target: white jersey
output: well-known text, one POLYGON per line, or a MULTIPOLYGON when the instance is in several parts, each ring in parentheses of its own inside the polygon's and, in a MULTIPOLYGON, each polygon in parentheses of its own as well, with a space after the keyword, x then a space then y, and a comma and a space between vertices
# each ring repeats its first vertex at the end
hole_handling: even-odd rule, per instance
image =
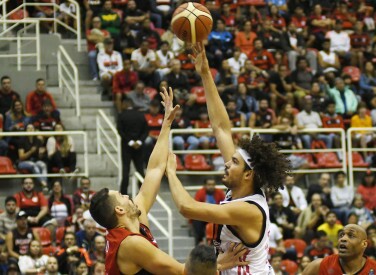
POLYGON ((242 198, 232 200, 230 190, 226 195, 225 201, 223 201, 219 204, 233 203, 231 202, 244 201, 256 205, 262 213, 264 222, 260 239, 252 245, 244 243, 238 236, 231 226, 223 225, 220 232, 217 231, 220 237, 220 241, 214 241, 215 246, 222 251, 226 251, 231 243, 229 242, 240 243, 246 246, 249 251, 243 258, 242 260, 251 262, 246 266, 238 266, 221 272, 221 275, 236 275, 234 274, 245 275, 249 274, 256 275, 274 275, 274 271, 268 260, 270 223, 269 218, 269 209, 264 193, 261 191, 253 195, 242 198))

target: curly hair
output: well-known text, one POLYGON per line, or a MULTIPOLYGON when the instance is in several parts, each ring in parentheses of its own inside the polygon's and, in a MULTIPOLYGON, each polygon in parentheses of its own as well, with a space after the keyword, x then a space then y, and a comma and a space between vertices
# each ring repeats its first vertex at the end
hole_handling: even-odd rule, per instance
POLYGON ((268 143, 264 141, 256 134, 252 139, 242 139, 239 143, 239 147, 247 151, 251 157, 254 173, 254 181, 253 181, 255 188, 262 188, 265 190, 276 191, 280 188, 283 188, 283 184, 285 180, 286 175, 290 172, 291 168, 290 160, 288 160, 284 154, 279 151, 275 143, 268 143))

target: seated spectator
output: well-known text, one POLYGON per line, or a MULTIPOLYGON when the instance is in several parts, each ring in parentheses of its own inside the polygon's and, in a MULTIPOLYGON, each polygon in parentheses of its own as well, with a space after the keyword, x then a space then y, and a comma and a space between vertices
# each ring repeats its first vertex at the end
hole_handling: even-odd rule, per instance
POLYGON ((5 131, 25 131, 27 125, 31 122, 31 118, 28 113, 24 110, 24 108, 23 104, 21 100, 15 99, 12 103, 11 109, 6 113, 4 128, 5 131))
MULTIPOLYGON (((6 139, 1 136, 0 137, 0 156, 7 156, 8 150, 8 143, 6 139)), ((3 115, 0 114, 0 133, 3 132, 4 125, 3 124, 4 119, 3 115)))
MULTIPOLYGON (((322 119, 323 128, 340 128, 345 129, 344 123, 343 119, 341 115, 336 113, 335 111, 336 105, 334 101, 329 99, 326 103, 326 112, 323 114, 322 119)), ((341 148, 341 139, 340 134, 336 133, 332 133, 328 134, 333 138, 333 147, 336 148, 341 148)), ((343 156, 340 156, 341 160, 343 156)))
POLYGON ((272 254, 271 252, 275 253, 275 252, 284 254, 286 253, 286 249, 284 245, 283 238, 283 236, 280 230, 277 225, 271 222, 270 225, 269 230, 269 244, 270 252, 268 252, 272 254))
POLYGON ((370 100, 376 93, 376 72, 373 64, 370 60, 365 63, 364 70, 360 77, 359 83, 360 91, 360 95, 366 100, 370 100))
POLYGON ((141 24, 145 19, 149 17, 148 13, 146 13, 137 8, 136 3, 137 2, 133 0, 129 0, 127 3, 126 7, 124 10, 123 18, 126 25, 129 26, 132 31, 137 31, 141 28, 141 24))
POLYGON ((347 64, 348 64, 351 58, 351 50, 350 52, 351 47, 350 38, 347 32, 342 30, 342 24, 343 24, 342 20, 337 19, 334 25, 332 30, 326 33, 326 38, 330 40, 330 50, 333 54, 334 53, 345 60, 346 60, 347 64))
POLYGON ((270 89, 271 107, 273 110, 277 110, 278 106, 282 104, 287 103, 293 104, 294 100, 294 95, 292 92, 292 81, 289 75, 287 66, 282 64, 277 66, 277 73, 274 72, 270 73, 269 84, 270 89))
POLYGON ((307 47, 310 47, 319 48, 324 41, 327 30, 331 28, 333 24, 333 20, 329 18, 325 15, 323 14, 321 5, 319 4, 315 4, 317 5, 314 5, 312 13, 309 20, 309 24, 311 27, 311 33, 312 33, 309 38, 309 43, 307 43, 307 47))
MULTIPOLYGON (((185 129, 192 128, 190 121, 183 115, 183 109, 181 106, 180 109, 176 111, 175 116, 175 118, 171 125, 171 129, 185 129)), ((185 149, 186 135, 173 135, 172 140, 173 138, 173 146, 174 150, 183 150, 185 149)), ((183 159, 182 157, 181 160, 183 159)))
POLYGON ((117 52, 121 50, 120 42, 121 30, 121 19, 119 15, 116 11, 113 10, 112 5, 112 1, 110 0, 106 0, 100 13, 99 14, 99 18, 101 19, 102 27, 104 30, 108 31, 110 35, 114 42, 114 48, 117 52))
POLYGON ((170 63, 171 71, 165 75, 163 79, 163 80, 168 82, 168 86, 172 87, 172 88, 174 92, 174 97, 180 102, 184 102, 188 100, 189 95, 191 86, 189 82, 189 79, 186 73, 182 71, 181 66, 181 62, 177 59, 173 59, 170 63))
POLYGON ((295 97, 296 97, 297 101, 297 105, 300 108, 304 107, 303 106, 303 101, 304 97, 310 94, 314 78, 314 76, 310 69, 308 65, 307 59, 304 57, 299 57, 296 62, 297 66, 296 65, 296 70, 292 70, 291 76, 291 82, 295 97))
POLYGON ((87 47, 88 54, 89 60, 89 67, 91 76, 93 80, 98 80, 99 78, 98 72, 97 55, 98 50, 103 52, 104 48, 104 47, 103 43, 105 39, 106 38, 110 38, 110 35, 108 31, 102 28, 101 23, 101 19, 98 17, 94 17, 92 21, 92 29, 86 31, 87 47))
POLYGON ((136 39, 136 45, 140 46, 143 41, 148 41, 150 49, 156 51, 158 48, 161 42, 161 40, 160 36, 158 32, 151 28, 152 24, 150 19, 149 18, 145 18, 142 23, 140 30, 137 32, 136 39))
POLYGON ((364 55, 368 53, 370 42, 370 38, 368 34, 364 31, 364 23, 361 21, 356 21, 354 28, 354 33, 350 34, 351 49, 352 63, 354 66, 358 66, 361 69, 363 69, 364 63, 364 55))
POLYGON ((105 275, 105 263, 100 261, 99 261, 95 262, 95 263, 92 268, 93 272, 93 275, 105 275))
MULTIPOLYGON (((157 8, 157 6, 156 1, 146 0, 138 0, 136 1, 137 5, 138 10, 139 9, 146 14, 147 14, 147 17, 152 21, 154 26, 157 28, 162 28, 162 14, 157 8)), ((206 7, 210 8, 208 3, 206 7)))
MULTIPOLYGON (((72 137, 68 135, 56 135, 48 138, 46 148, 47 148, 47 152, 49 163, 49 167, 50 169, 54 168, 58 168, 60 173, 70 172, 73 173, 78 172, 76 165, 76 154, 72 137)), ((65 130, 62 124, 55 124, 54 131, 62 132, 65 130)))
POLYGON ((84 229, 83 223, 85 219, 84 219, 83 215, 84 213, 84 209, 80 206, 75 206, 75 213, 71 216, 66 219, 66 224, 67 229, 66 231, 74 232, 75 233, 79 231, 84 229))
POLYGON ((347 30, 353 30, 354 24, 356 22, 357 18, 354 7, 350 9, 349 8, 349 3, 345 1, 340 1, 335 9, 333 13, 333 17, 338 20, 342 20, 342 27, 347 30))
MULTIPOLYGON (((365 102, 360 102, 357 108, 357 114, 356 114, 351 117, 351 121, 350 126, 353 128, 371 128, 372 126, 372 121, 371 116, 367 114, 367 108, 365 102)), ((356 147, 367 148, 369 143, 371 143, 374 139, 374 133, 370 131, 369 132, 362 130, 364 131, 359 131, 353 132, 352 143, 354 147, 356 147)), ((367 152, 362 152, 365 159, 366 157, 367 159, 367 152)))
POLYGON ((150 103, 149 110, 145 115, 145 119, 147 123, 149 131, 148 136, 145 140, 144 142, 145 148, 145 163, 147 163, 149 159, 151 153, 158 138, 162 126, 163 118, 164 117, 160 112, 160 104, 158 100, 152 100, 150 103))
POLYGON ((283 235, 283 238, 286 239, 293 238, 294 236, 294 230, 296 221, 296 217, 294 213, 290 208, 283 206, 283 199, 282 195, 278 192, 276 192, 271 195, 273 201, 272 205, 270 207, 270 221, 278 226, 283 235))
POLYGON ((63 193, 62 185, 61 181, 57 180, 54 180, 52 187, 52 192, 48 200, 48 203, 49 211, 52 217, 56 219, 58 226, 58 227, 65 226, 66 222, 66 220, 68 217, 73 215, 73 203, 71 198, 63 193))
POLYGON ((97 17, 99 14, 101 12, 104 1, 102 0, 96 1, 84 0, 83 3, 84 6, 86 11, 85 22, 85 27, 86 31, 89 30, 91 21, 93 17, 97 17))
POLYGON ((16 227, 16 200, 13 196, 9 196, 5 198, 5 210, 4 212, 0 214, 0 241, 3 240, 4 242, 7 233, 10 231, 14 230, 16 227))
POLYGON ((83 260, 91 267, 92 263, 87 250, 78 246, 77 247, 75 234, 72 232, 66 232, 64 236, 63 242, 60 248, 56 254, 58 260, 59 268, 59 272, 62 274, 76 274, 72 272, 76 269, 74 268, 75 264, 81 260, 83 260))
POLYGON ((322 204, 330 208, 332 208, 332 204, 330 196, 331 192, 331 183, 330 185, 331 178, 329 173, 321 173, 320 177, 317 183, 313 182, 311 182, 308 188, 307 197, 307 202, 310 203, 311 201, 311 197, 316 193, 320 195, 322 200, 322 204))
POLYGON ((121 54, 117 51, 113 50, 114 46, 112 38, 105 38, 103 42, 104 44, 104 51, 99 52, 97 56, 97 62, 99 69, 99 74, 102 86, 105 94, 109 94, 112 84, 113 77, 115 73, 121 71, 123 68, 123 63, 121 54))
POLYGON ((255 68, 256 72, 268 71, 273 69, 273 67, 276 63, 276 62, 272 54, 264 48, 263 41, 258 38, 254 40, 254 48, 252 52, 248 55, 250 61, 251 61, 255 68))
POLYGON ((101 235, 97 235, 94 239, 94 248, 90 254, 90 258, 93 262, 94 264, 99 261, 100 262, 105 262, 106 252, 105 253, 106 245, 106 241, 105 237, 101 235))
POLYGON ((282 195, 283 199, 283 206, 285 207, 289 207, 296 216, 300 216, 299 215, 307 206, 307 202, 304 195, 303 190, 299 187, 295 185, 295 179, 293 176, 289 175, 285 177, 285 181, 284 188, 279 190, 279 191, 282 195))
POLYGON ((305 13, 302 5, 296 5, 293 13, 291 17, 291 23, 292 23, 296 26, 297 30, 297 33, 302 34, 304 39, 308 40, 309 37, 308 32, 309 23, 308 25, 308 19, 305 13))
POLYGON ((87 177, 82 177, 80 180, 80 188, 79 188, 74 192, 73 196, 73 200, 74 206, 75 208, 80 207, 81 207, 85 210, 87 210, 90 204, 92 196, 96 193, 94 192, 96 191, 90 190, 91 180, 87 177))
MULTIPOLYGON (((270 2, 269 5, 269 15, 267 18, 271 21, 273 26, 272 29, 273 30, 277 32, 281 32, 286 30, 286 22, 284 18, 280 14, 278 6, 275 4, 270 2)), ((287 5, 285 5, 286 7, 287 10, 287 5)))
POLYGON ((283 270, 282 266, 282 262, 283 256, 281 253, 276 253, 272 255, 271 256, 270 263, 273 269, 275 274, 282 275, 287 275, 290 274, 283 270))
MULTIPOLYGON (((246 86, 249 93, 259 101, 260 100, 265 99, 270 100, 270 95, 264 91, 266 87, 267 82, 266 77, 270 77, 266 72, 259 71, 261 70, 254 66, 250 60, 246 60, 242 69, 241 73, 238 77, 238 84, 244 83, 246 86)), ((222 99, 225 103, 225 95, 222 95, 222 99)))
POLYGON ((358 224, 365 228, 374 223, 374 217, 373 217, 371 212, 364 205, 364 201, 362 195, 358 194, 355 194, 352 206, 349 213, 352 213, 356 215, 358 219, 358 224))
POLYGON ((324 39, 326 40, 322 43, 322 49, 318 54, 318 63, 322 72, 325 74, 330 73, 337 73, 341 67, 341 66, 338 55, 334 52, 332 52, 330 47, 331 43, 332 42, 328 39, 324 39))
MULTIPOLYGON (((275 114, 273 110, 269 108, 269 103, 267 99, 261 99, 259 102, 259 106, 258 111, 255 112, 251 114, 251 116, 249 120, 248 127, 253 128, 257 128, 268 129, 273 127, 276 123, 276 118, 275 114)), ((273 140, 271 135, 264 134, 261 134, 261 136, 264 140, 269 141, 273 140)))
POLYGON ((327 233, 324 231, 320 230, 316 232, 316 237, 312 244, 306 247, 304 254, 312 258, 313 259, 323 258, 330 255, 334 254, 333 248, 333 244, 329 241, 327 233))
POLYGON ((328 238, 332 245, 332 247, 337 247, 338 241, 338 234, 341 229, 342 231, 343 225, 337 222, 337 216, 334 212, 330 211, 326 213, 325 222, 317 228, 317 231, 323 231, 327 234, 328 238))
POLYGON ((303 256, 300 260, 299 264, 298 269, 297 275, 302 275, 305 269, 308 265, 308 264, 312 262, 312 258, 308 256, 303 256))
POLYGON ((365 251, 365 255, 366 255, 374 259, 376 258, 376 226, 374 225, 370 225, 366 230, 368 242, 368 245, 365 251))
POLYGON ((346 219, 354 197, 354 193, 353 186, 347 185, 346 172, 340 171, 335 174, 335 184, 331 190, 331 199, 333 206, 332 211, 335 212, 338 218, 342 224, 345 224, 346 219))
POLYGON ((229 64, 228 60, 222 60, 222 62, 219 70, 214 80, 217 87, 218 92, 221 94, 221 98, 230 98, 235 93, 237 82, 237 78, 232 72, 232 70, 229 64))
POLYGON ((47 261, 46 268, 46 275, 59 275, 60 273, 58 271, 58 261, 56 257, 54 256, 49 256, 47 261))
POLYGON ((11 82, 11 78, 8 76, 2 76, 0 82, 1 80, 0 99, 0 113, 4 118, 6 114, 11 108, 12 104, 12 102, 16 100, 20 100, 20 95, 12 89, 11 82))
POLYGON ((29 114, 34 115, 36 115, 44 109, 42 108, 44 100, 49 100, 53 106, 53 110, 56 110, 57 108, 56 104, 52 96, 46 89, 45 84, 46 84, 44 79, 40 78, 36 80, 36 90, 32 91, 27 94, 26 101, 26 110, 29 114))
MULTIPOLYGON (((199 148, 197 147, 200 147, 205 150, 209 149, 211 145, 211 144, 215 139, 213 135, 212 135, 210 131, 207 132, 199 133, 197 133, 194 135, 189 136, 188 141, 189 145, 188 149, 195 150, 199 148)), ((195 121, 194 126, 194 128, 199 129, 204 128, 206 129, 211 128, 210 122, 206 108, 202 108, 198 111, 199 115, 199 119, 195 121)))
POLYGON ((29 251, 29 245, 33 239, 39 240, 39 236, 35 233, 32 230, 28 225, 28 216, 25 211, 20 210, 17 214, 16 217, 16 228, 8 232, 6 236, 6 247, 8 252, 9 258, 14 258, 18 260, 22 255, 26 255, 29 251))
POLYGON ((8 253, 6 249, 5 237, 4 239, 1 239, 0 237, 0 270, 1 274, 6 274, 7 270, 9 270, 8 257, 8 253))
POLYGON ((138 74, 140 80, 141 80, 148 86, 156 88, 158 86, 160 79, 159 74, 156 70, 157 68, 156 55, 155 51, 150 48, 148 40, 141 41, 140 47, 132 52, 131 59, 133 68, 138 74))
POLYGON ((237 109, 238 112, 242 112, 246 117, 246 125, 248 125, 249 119, 252 113, 256 112, 258 109, 258 105, 256 100, 253 96, 249 95, 247 87, 245 83, 239 83, 237 87, 237 92, 235 96, 237 109))
POLYGON ((211 32, 208 37, 207 54, 208 59, 210 63, 214 68, 219 69, 222 61, 232 55, 233 41, 233 37, 231 33, 225 29, 225 22, 221 19, 216 20, 216 29, 211 32))
POLYGON ((241 112, 237 111, 238 108, 235 100, 229 100, 226 105, 226 109, 229 116, 230 121, 232 125, 232 127, 242 127, 240 128, 246 127, 246 116, 241 112))
POLYGON ((231 9, 230 3, 224 2, 225 3, 221 3, 221 10, 220 8, 221 14, 221 18, 223 21, 225 25, 225 29, 230 32, 234 32, 236 24, 235 12, 231 9))
POLYGON ((268 18, 266 18, 263 22, 261 26, 262 26, 261 30, 257 34, 257 38, 261 40, 263 45, 264 49, 272 50, 274 53, 276 50, 280 50, 284 52, 287 51, 287 45, 281 33, 281 31, 277 30, 273 25, 273 21, 268 18))
POLYGON ((45 272, 47 263, 48 257, 47 255, 43 255, 42 251, 42 247, 40 241, 36 240, 32 240, 29 245, 29 249, 27 254, 19 257, 18 264, 20 269, 23 274, 38 274, 42 272, 43 273, 45 272))
MULTIPOLYGON (((209 203, 214 204, 218 204, 225 199, 225 194, 222 190, 215 187, 216 183, 214 178, 205 178, 203 187, 196 192, 195 196, 195 200, 201 202, 209 203)), ((192 225, 194 233, 195 241, 195 245, 203 244, 206 232, 206 222, 200 221, 192 220, 192 225)))
MULTIPOLYGON (((56 32, 55 27, 51 20, 43 20, 44 19, 51 19, 57 17, 56 9, 51 5, 45 5, 41 4, 43 5, 36 5, 35 8, 35 12, 32 16, 42 19, 41 23, 41 27, 42 31, 50 34, 54 32, 55 30, 56 32)), ((51 0, 45 0, 42 2, 51 4, 54 2, 51 0)))
POLYGON ((32 118, 33 123, 36 129, 40 130, 41 131, 53 131, 56 124, 57 124, 61 123, 59 111, 53 109, 53 105, 52 104, 49 100, 45 100, 43 103, 42 107, 42 111, 32 118))
POLYGON ((167 30, 162 34, 161 39, 163 41, 165 41, 169 43, 171 50, 174 54, 176 56, 177 56, 185 50, 185 42, 179 39, 174 33, 171 29, 171 28, 170 24, 167 30))
POLYGON ((86 219, 83 224, 84 226, 84 230, 81 230, 76 233, 77 246, 81 248, 87 249, 85 250, 89 252, 89 253, 93 251, 94 247, 94 238, 100 234, 96 232, 96 223, 95 221, 90 219, 86 219))
POLYGON ((263 21, 262 15, 255 5, 244 6, 247 7, 244 11, 237 9, 236 14, 236 22, 242 23, 244 24, 247 20, 251 21, 252 25, 252 31, 257 32, 260 30, 260 27, 263 21))
POLYGON ((253 50, 254 46, 254 41, 257 37, 256 33, 252 31, 252 22, 250 21, 245 21, 240 31, 236 33, 234 42, 236 47, 240 49, 242 53, 244 53, 248 56, 250 55, 253 50))
MULTIPOLYGON (((75 21, 76 11, 76 7, 73 3, 68 0, 61 0, 60 3, 59 8, 60 14, 58 14, 57 18, 62 21, 68 26, 72 27, 75 29, 77 29, 77 21, 75 21)), ((63 31, 63 36, 67 33, 63 31)), ((66 38, 70 38, 69 34, 66 38)))
POLYGON ((321 117, 323 114, 326 110, 326 106, 328 99, 328 97, 324 90, 318 81, 314 81, 312 84, 310 92, 310 96, 312 101, 312 110, 319 113, 321 117))
POLYGON ((22 189, 23 190, 13 195, 16 199, 17 203, 17 207, 24 212, 25 212, 28 218, 28 222, 31 227, 45 227, 53 234, 54 234, 57 223, 55 219, 53 219, 49 213, 48 208, 48 203, 46 198, 41 192, 37 192, 34 188, 34 182, 32 178, 24 178, 22 184, 22 189))
POLYGON ((242 52, 240 48, 236 46, 236 47, 233 48, 233 54, 230 58, 226 59, 228 60, 228 65, 230 66, 232 74, 238 77, 241 72, 241 70, 244 66, 245 61, 248 59, 247 55, 243 52, 242 52))
POLYGON ((144 92, 145 90, 145 85, 142 81, 138 81, 134 89, 134 90, 127 94, 127 97, 133 101, 134 107, 137 110, 143 112, 147 111, 149 109, 151 101, 150 97, 144 92))
POLYGON ((75 263, 74 263, 73 267, 74 273, 72 274, 80 275, 84 275, 88 274, 89 271, 89 267, 85 260, 82 259, 75 263))
POLYGON ((174 53, 170 50, 170 46, 168 42, 166 41, 162 41, 159 48, 156 52, 157 60, 157 65, 158 69, 157 70, 160 75, 160 78, 163 79, 165 75, 169 73, 171 69, 170 64, 174 58, 174 53))
POLYGON ((376 208, 376 186, 375 175, 369 170, 367 170, 367 171, 358 187, 356 193, 360 194, 362 197, 366 208, 370 210, 372 210, 376 208))
MULTIPOLYGON (((30 135, 31 136, 25 136, 20 138, 18 148, 18 154, 19 160, 18 165, 18 169, 30 171, 34 174, 38 175, 38 179, 43 189, 47 188, 47 174, 46 153, 46 149, 43 145, 43 141, 39 137, 30 135)), ((35 132, 34 124, 28 124, 26 128, 26 132, 35 132)))

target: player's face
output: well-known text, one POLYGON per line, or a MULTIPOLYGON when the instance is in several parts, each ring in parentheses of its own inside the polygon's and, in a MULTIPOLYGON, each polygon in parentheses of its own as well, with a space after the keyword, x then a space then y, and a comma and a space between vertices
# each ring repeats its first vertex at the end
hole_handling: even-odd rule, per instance
POLYGON ((367 242, 366 240, 362 238, 362 235, 360 231, 353 225, 347 225, 339 235, 338 238, 338 246, 339 256, 342 257, 354 257, 360 255, 358 254, 363 254, 364 251, 367 246, 367 242))
POLYGON ((241 156, 237 151, 232 157, 230 161, 228 161, 225 165, 225 173, 222 179, 223 184, 227 187, 231 189, 231 187, 235 186, 240 184, 243 178, 245 166, 245 162, 241 156))
POLYGON ((135 205, 132 199, 127 195, 123 195, 119 192, 115 191, 110 191, 110 194, 115 196, 118 202, 119 202, 119 206, 123 207, 127 214, 127 216, 131 218, 138 217, 141 215, 141 211, 139 210, 137 205, 135 205))

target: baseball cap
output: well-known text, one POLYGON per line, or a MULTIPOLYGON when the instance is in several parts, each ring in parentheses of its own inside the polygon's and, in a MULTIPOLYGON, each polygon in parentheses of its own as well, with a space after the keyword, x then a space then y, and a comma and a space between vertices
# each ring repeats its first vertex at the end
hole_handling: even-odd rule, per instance
POLYGON ((21 210, 21 211, 18 212, 16 216, 16 219, 27 218, 28 216, 26 212, 21 210))

